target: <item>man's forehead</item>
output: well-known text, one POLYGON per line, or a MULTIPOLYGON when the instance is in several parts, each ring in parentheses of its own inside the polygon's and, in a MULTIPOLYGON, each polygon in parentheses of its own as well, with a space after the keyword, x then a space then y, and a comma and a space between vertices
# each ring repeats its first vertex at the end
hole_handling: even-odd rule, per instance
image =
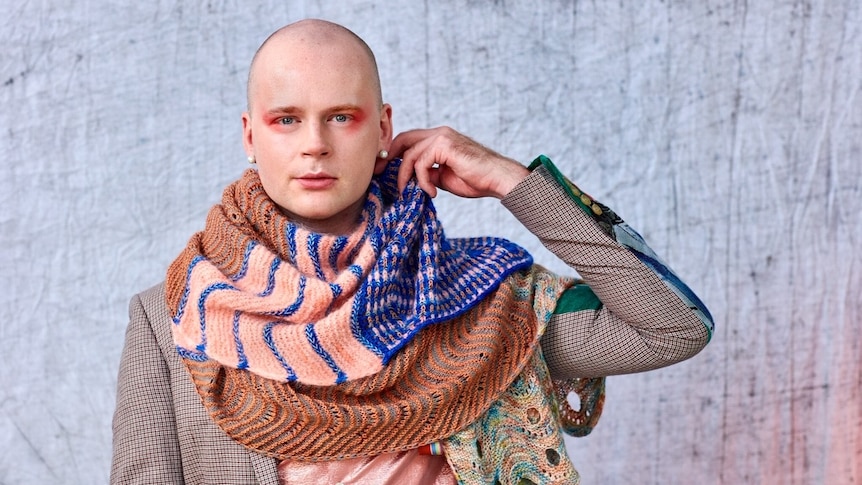
POLYGON ((336 84, 340 89, 364 91, 365 87, 370 86, 367 66, 350 57, 313 56, 283 57, 275 59, 271 62, 263 62, 257 71, 256 76, 260 84, 281 85, 289 85, 294 89, 317 91, 336 84))
POLYGON ((320 66, 312 61, 279 65, 270 69, 262 68, 256 78, 255 99, 254 104, 269 110, 279 107, 291 107, 296 110, 325 110, 335 106, 360 106, 367 109, 372 105, 378 104, 376 88, 366 75, 356 75, 357 68, 351 68, 338 63, 331 69, 320 66))

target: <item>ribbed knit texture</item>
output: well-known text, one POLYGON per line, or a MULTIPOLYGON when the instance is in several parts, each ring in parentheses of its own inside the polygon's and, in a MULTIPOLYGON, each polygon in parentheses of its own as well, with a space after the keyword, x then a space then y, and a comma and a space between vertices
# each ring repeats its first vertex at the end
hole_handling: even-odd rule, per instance
POLYGON ((509 273, 532 264, 529 254, 509 241, 491 238, 446 240, 429 197, 411 182, 400 199, 396 197, 397 163, 392 163, 387 171, 372 182, 359 227, 352 234, 337 236, 312 233, 288 221, 265 193, 256 172, 251 169, 225 190, 222 203, 210 211, 204 231, 195 235, 169 269, 166 284, 167 300, 173 316, 175 341, 181 356, 195 360, 215 360, 229 367, 248 370, 265 378, 317 385, 340 383, 374 374, 423 327, 451 319, 467 311, 498 287, 509 273))
POLYGON ((447 437, 479 418, 517 377, 538 345, 539 332, 533 301, 531 258, 522 249, 503 240, 491 239, 445 240, 429 198, 412 182, 399 200, 395 196, 396 163, 389 170, 373 182, 360 226, 353 235, 331 236, 310 233, 287 221, 264 192, 255 171, 250 171, 226 189, 222 202, 210 212, 204 232, 197 234, 169 269, 166 285, 167 302, 174 319, 174 339, 207 409, 218 425, 237 441, 267 456, 313 461, 339 459, 409 449, 447 437))

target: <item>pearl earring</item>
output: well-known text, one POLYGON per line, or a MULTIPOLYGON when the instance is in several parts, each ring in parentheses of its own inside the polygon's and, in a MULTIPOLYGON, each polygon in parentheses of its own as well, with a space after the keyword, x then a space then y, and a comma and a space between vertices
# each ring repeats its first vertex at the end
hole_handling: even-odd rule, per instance
POLYGON ((247 157, 248 163, 254 165, 252 164, 256 164, 256 161, 254 156, 252 155, 247 157))
POLYGON ((378 153, 378 158, 384 159, 388 157, 389 155, 388 151, 384 150, 380 150, 379 155, 378 153))

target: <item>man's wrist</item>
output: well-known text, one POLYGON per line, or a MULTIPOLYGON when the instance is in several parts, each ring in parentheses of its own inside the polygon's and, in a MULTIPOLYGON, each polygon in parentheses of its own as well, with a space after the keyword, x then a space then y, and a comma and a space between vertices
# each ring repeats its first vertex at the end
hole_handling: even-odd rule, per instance
POLYGON ((512 159, 507 159, 510 166, 505 170, 505 174, 499 181, 495 190, 497 199, 502 199, 508 195, 516 186, 529 176, 530 172, 525 166, 512 159))

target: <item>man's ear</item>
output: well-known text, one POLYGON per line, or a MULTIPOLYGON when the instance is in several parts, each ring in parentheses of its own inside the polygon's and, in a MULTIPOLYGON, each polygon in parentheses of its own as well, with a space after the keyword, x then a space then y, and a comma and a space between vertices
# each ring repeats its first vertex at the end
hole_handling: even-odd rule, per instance
POLYGON ((243 140, 243 145, 247 156, 252 157, 254 156, 253 142, 252 129, 251 117, 248 111, 242 114, 242 128, 243 132, 242 136, 243 140))
MULTIPOLYGON (((389 150, 393 139, 392 110, 390 104, 385 104, 381 107, 380 122, 380 128, 381 132, 378 146, 379 146, 381 150, 389 150)), ((378 157, 375 162, 374 170, 374 174, 378 175, 384 171, 389 161, 388 158, 382 159, 378 157)))

